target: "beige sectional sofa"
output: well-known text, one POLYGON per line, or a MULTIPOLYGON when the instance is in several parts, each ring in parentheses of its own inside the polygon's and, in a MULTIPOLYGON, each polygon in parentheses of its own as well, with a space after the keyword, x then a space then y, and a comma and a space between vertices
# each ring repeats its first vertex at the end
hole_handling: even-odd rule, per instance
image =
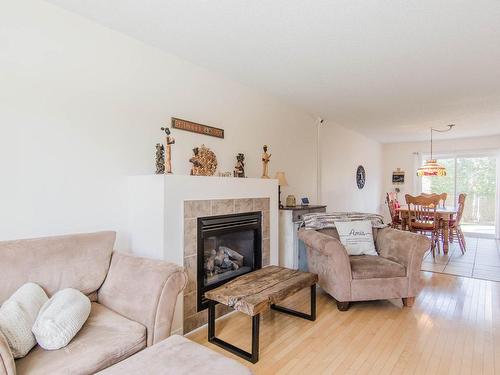
POLYGON ((193 375, 197 374, 210 375, 253 375, 252 371, 234 360, 225 357, 212 350, 179 335, 173 335, 160 343, 144 350, 139 353, 100 372, 96 375, 136 375, 140 374, 163 375, 193 375))
POLYGON ((91 314, 84 326, 67 347, 53 351, 47 351, 37 346, 24 358, 14 360, 4 337, 0 334, 0 374, 91 374, 106 368, 129 357, 144 348, 159 342, 169 336, 177 297, 186 285, 187 278, 182 268, 167 262, 135 257, 113 251, 115 232, 94 233, 0 242, 0 305, 25 282, 34 282, 40 285, 49 296, 61 289, 69 287, 78 289, 92 300, 91 314))

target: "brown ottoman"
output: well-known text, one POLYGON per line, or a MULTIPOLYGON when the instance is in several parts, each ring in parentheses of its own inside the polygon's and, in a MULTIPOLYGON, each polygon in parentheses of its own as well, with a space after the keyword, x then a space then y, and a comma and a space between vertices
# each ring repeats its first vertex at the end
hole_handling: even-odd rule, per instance
POLYGON ((159 343, 152 346, 98 373, 101 375, 110 375, 114 374, 127 375, 146 374, 165 375, 169 374, 174 375, 188 375, 199 373, 206 375, 236 374, 249 375, 254 374, 251 370, 240 364, 236 361, 225 357, 217 353, 182 336, 177 335, 173 335, 159 343))

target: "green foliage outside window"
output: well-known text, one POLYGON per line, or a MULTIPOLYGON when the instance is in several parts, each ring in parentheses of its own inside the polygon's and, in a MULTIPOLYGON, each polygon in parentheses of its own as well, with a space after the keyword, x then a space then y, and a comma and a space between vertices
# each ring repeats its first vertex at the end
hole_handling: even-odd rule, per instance
POLYGON ((455 169, 455 158, 438 159, 438 162, 447 168, 447 176, 441 177, 423 177, 422 182, 422 191, 428 193, 439 193, 446 192, 448 195, 446 206, 454 208, 460 193, 466 193, 467 195, 463 219, 463 223, 472 223, 484 225, 493 225, 495 220, 496 178, 496 157, 460 157, 456 159, 456 170, 455 169), (456 175, 456 193, 455 190, 455 173, 456 175))

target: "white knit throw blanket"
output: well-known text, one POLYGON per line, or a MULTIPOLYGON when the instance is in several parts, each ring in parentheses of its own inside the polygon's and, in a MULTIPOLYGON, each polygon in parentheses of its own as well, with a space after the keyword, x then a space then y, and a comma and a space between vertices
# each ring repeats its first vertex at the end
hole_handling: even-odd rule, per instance
POLYGON ((335 221, 355 221, 370 220, 372 223, 372 227, 380 229, 388 226, 383 223, 383 216, 377 214, 353 212, 334 212, 332 213, 312 213, 303 215, 303 226, 308 230, 315 230, 329 228, 335 228, 335 221))

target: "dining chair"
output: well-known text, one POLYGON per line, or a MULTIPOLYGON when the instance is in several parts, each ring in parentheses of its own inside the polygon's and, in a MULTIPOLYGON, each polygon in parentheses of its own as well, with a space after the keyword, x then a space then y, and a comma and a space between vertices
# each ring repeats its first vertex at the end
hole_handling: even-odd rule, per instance
POLYGON ((397 200, 390 193, 386 193, 386 200, 391 218, 391 227, 397 229, 401 228, 402 227, 402 223, 398 213, 396 209, 398 208, 399 204, 397 200))
POLYGON ((440 241, 439 243, 440 235, 440 224, 436 214, 436 210, 441 198, 437 195, 431 196, 412 196, 406 193, 405 198, 408 208, 408 226, 410 231, 425 234, 430 234, 431 238, 431 249, 433 257, 435 257, 435 250, 437 245, 438 252, 440 252, 440 241))
POLYGON ((466 250, 466 244, 465 237, 462 230, 460 225, 465 205, 465 201, 467 194, 461 192, 458 199, 458 206, 457 213, 455 219, 450 221, 449 224, 450 240, 452 243, 455 237, 456 237, 461 250, 462 254, 464 254, 466 250))
MULTIPOLYGON (((421 193, 421 196, 428 197, 439 197, 440 202, 442 208, 445 208, 445 204, 447 197, 447 193, 443 193, 439 194, 435 193, 421 193)), ((439 223, 438 224, 440 228, 439 229, 440 236, 444 244, 445 241, 445 237, 444 230, 443 231, 444 224, 442 220, 441 219, 439 223)))

